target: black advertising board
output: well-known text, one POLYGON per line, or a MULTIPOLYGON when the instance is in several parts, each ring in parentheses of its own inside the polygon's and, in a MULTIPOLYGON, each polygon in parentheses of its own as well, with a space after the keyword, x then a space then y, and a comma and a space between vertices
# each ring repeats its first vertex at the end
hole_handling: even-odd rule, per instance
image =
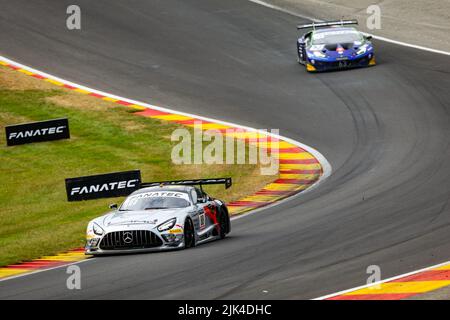
POLYGON ((68 201, 76 201, 124 196, 128 195, 140 187, 141 179, 141 174, 139 170, 135 170, 131 171, 119 172, 73 178, 67 178, 65 181, 67 197, 68 201))
POLYGON ((70 139, 69 123, 67 118, 62 118, 60 119, 56 119, 44 121, 29 123, 6 126, 5 129, 6 133, 7 145, 11 146, 24 144, 37 142, 50 141, 62 139, 70 139))

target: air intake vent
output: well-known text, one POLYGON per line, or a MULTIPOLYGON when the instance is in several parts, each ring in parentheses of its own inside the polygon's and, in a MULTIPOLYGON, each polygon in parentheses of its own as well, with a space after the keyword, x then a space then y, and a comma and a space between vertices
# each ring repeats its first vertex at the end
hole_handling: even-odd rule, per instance
POLYGON ((336 51, 337 47, 337 44, 327 44, 329 45, 325 45, 325 48, 330 51, 336 51))
POLYGON ((111 250, 134 249, 158 247, 163 244, 161 239, 152 232, 145 230, 130 230, 128 231, 120 231, 108 233, 104 236, 100 244, 100 249, 105 250, 111 250))

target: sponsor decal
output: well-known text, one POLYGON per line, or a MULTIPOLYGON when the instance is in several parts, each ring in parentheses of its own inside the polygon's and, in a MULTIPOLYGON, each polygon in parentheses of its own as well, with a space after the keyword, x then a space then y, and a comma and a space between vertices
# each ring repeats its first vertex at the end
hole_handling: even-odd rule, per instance
POLYGON ((37 142, 50 141, 64 139, 70 139, 69 123, 67 118, 63 118, 59 119, 56 119, 44 121, 29 123, 6 126, 5 129, 6 132, 7 146, 11 146, 24 144, 37 142))
POLYGON ((323 39, 326 37, 330 36, 347 35, 359 35, 359 32, 355 30, 336 30, 334 31, 324 31, 316 33, 313 36, 313 40, 316 40, 323 39))
POLYGON ((181 192, 160 191, 159 191, 157 192, 153 192, 141 193, 137 195, 130 197, 130 199, 152 198, 155 197, 168 197, 181 198, 185 199, 189 201, 189 197, 187 193, 181 192))
POLYGON ((181 192, 161 191, 157 191, 155 192, 150 192, 140 193, 136 195, 131 196, 126 199, 123 205, 125 207, 131 207, 136 205, 141 199, 154 198, 178 198, 183 199, 190 203, 189 195, 187 193, 181 192))
POLYGON ((141 175, 139 170, 132 171, 129 171, 112 173, 74 178, 69 178, 65 180, 67 197, 68 201, 77 201, 94 199, 116 197, 128 195, 139 188, 141 181, 141 175))
POLYGON ((324 44, 321 44, 317 45, 311 45, 310 50, 313 51, 320 51, 324 49, 325 45, 324 44))
POLYGON ((183 233, 183 230, 181 229, 172 229, 168 231, 170 234, 179 234, 183 233))

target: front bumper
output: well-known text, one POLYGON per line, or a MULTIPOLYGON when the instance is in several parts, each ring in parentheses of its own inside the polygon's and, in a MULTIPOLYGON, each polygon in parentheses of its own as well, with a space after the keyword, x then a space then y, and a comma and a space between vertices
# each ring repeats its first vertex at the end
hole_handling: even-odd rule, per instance
POLYGON ((155 252, 184 248, 183 233, 181 229, 174 229, 159 233, 159 232, 141 229, 121 229, 123 230, 117 229, 108 231, 104 235, 89 237, 86 243, 85 250, 85 254, 90 255, 105 255, 131 253, 148 252, 155 252))
POLYGON ((307 66, 307 71, 314 72, 327 71, 347 69, 353 68, 364 67, 375 65, 375 57, 373 53, 369 53, 362 56, 353 58, 353 57, 342 60, 334 60, 308 59, 307 66))
POLYGON ((176 246, 170 245, 164 245, 159 247, 149 248, 140 248, 122 249, 108 250, 104 250, 100 248, 91 248, 87 246, 85 248, 85 254, 88 255, 110 255, 119 254, 136 253, 157 252, 175 250, 184 248, 184 242, 182 242, 176 246))

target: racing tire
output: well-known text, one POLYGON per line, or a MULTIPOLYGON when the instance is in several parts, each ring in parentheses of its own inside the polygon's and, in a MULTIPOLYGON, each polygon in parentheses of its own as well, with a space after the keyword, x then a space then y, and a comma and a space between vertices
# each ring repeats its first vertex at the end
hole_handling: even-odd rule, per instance
POLYGON ((195 247, 195 237, 194 226, 192 220, 188 218, 189 219, 186 219, 184 227, 184 237, 185 249, 195 247))
POLYGON ((219 233, 220 239, 224 239, 229 232, 230 230, 230 220, 228 215, 227 212, 222 209, 221 208, 220 221, 219 219, 220 231, 219 233))

